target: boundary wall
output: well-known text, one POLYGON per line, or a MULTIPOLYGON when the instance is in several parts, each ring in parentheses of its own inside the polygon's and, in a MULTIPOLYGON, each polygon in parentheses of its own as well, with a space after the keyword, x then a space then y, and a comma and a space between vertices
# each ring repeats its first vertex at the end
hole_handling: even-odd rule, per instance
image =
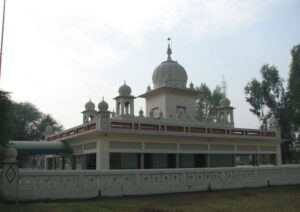
POLYGON ((133 170, 85 171, 76 170, 70 171, 45 171, 25 170, 19 169, 15 179, 18 185, 10 188, 10 184, 13 185, 12 176, 8 171, 5 172, 0 170, 1 175, 3 179, 0 179, 0 190, 3 200, 7 202, 49 200, 76 199, 92 198, 105 196, 143 195, 182 192, 213 190, 232 189, 258 187, 287 185, 300 184, 300 165, 284 165, 280 166, 248 167, 222 168, 181 169, 133 170), (4 183, 8 178, 11 183, 4 183))

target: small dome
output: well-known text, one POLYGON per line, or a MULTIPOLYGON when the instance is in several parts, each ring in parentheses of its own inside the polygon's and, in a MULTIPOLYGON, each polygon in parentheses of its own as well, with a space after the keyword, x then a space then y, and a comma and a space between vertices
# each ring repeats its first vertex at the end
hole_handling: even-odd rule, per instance
POLYGON ((131 88, 127 85, 126 84, 124 81, 124 85, 122 85, 119 89, 119 95, 122 96, 130 96, 131 94, 131 88))
POLYGON ((191 81, 190 85, 190 89, 194 89, 194 85, 191 81))
POLYGON ((94 111, 95 107, 95 105, 90 99, 89 102, 86 103, 85 106, 86 111, 94 111))
POLYGON ((147 92, 151 91, 151 88, 149 84, 147 87, 147 92))
POLYGON ((219 103, 220 106, 222 107, 226 107, 230 106, 230 100, 227 98, 225 97, 221 99, 219 103))
POLYGON ((160 64, 154 71, 152 77, 154 88, 157 88, 163 86, 186 88, 187 78, 187 74, 185 70, 180 64, 175 61, 174 62, 171 58, 171 54, 172 52, 169 45, 168 44, 168 49, 167 53, 168 55, 168 59, 160 64))
POLYGON ((103 112, 108 110, 108 106, 109 107, 107 102, 104 101, 104 98, 98 105, 98 107, 99 111, 103 112))
POLYGON ((144 113, 142 109, 142 107, 139 111, 140 118, 141 116, 142 118, 144 113))

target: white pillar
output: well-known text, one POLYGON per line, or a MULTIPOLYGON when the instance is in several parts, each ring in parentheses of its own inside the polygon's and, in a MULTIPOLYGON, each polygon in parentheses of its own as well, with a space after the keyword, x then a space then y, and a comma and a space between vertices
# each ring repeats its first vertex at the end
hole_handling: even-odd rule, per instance
POLYGON ((99 153, 100 158, 98 160, 100 163, 100 170, 109 170, 110 164, 109 159, 110 161, 109 154, 109 141, 105 139, 106 140, 102 140, 98 143, 100 143, 100 155, 99 153))
POLYGON ((96 147, 96 170, 99 171, 101 170, 101 151, 100 140, 98 140, 96 144, 97 144, 96 147))
POLYGON ((277 151, 276 158, 277 162, 276 160, 277 164, 277 165, 281 165, 282 163, 281 150, 281 146, 280 142, 277 146, 277 151))
POLYGON ((125 107, 124 103, 123 99, 122 101, 121 99, 121 115, 124 115, 124 109, 125 111, 124 105, 125 107))
POLYGON ((5 150, 4 154, 5 158, 3 162, 1 163, 3 164, 2 171, 2 193, 0 194, 5 202, 18 202, 19 178, 19 171, 18 162, 16 159, 17 155, 17 151, 13 147, 9 147, 5 150))
POLYGON ((130 107, 130 115, 134 115, 134 106, 133 102, 131 102, 130 107))
POLYGON ((230 122, 233 123, 234 123, 234 119, 233 112, 231 109, 230 114, 230 122))
POLYGON ((120 102, 118 101, 116 101, 116 115, 120 115, 120 102))

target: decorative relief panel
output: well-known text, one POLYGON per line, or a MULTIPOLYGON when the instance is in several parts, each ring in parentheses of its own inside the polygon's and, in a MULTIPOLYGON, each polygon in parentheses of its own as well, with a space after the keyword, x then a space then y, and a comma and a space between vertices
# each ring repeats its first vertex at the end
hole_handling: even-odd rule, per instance
POLYGON ((115 176, 110 176, 109 179, 109 185, 112 186, 121 185, 122 180, 121 182, 121 176, 117 175, 113 175, 115 176))
POLYGON ((211 173, 211 180, 213 181, 220 180, 220 175, 222 174, 218 172, 215 172, 211 173))
POLYGON ((84 179, 84 184, 89 187, 96 187, 98 186, 97 177, 98 176, 85 176, 84 179))
POLYGON ((16 179, 17 175, 15 169, 14 170, 13 166, 10 166, 7 170, 5 174, 5 177, 8 182, 11 183, 16 179))
POLYGON ((49 186, 49 177, 44 176, 46 177, 41 176, 43 177, 39 177, 35 178, 33 182, 34 184, 33 183, 34 188, 39 188, 37 189, 42 188, 48 188, 49 186))
POLYGON ((187 176, 187 184, 190 185, 195 184, 196 177, 194 173, 188 173, 187 176))
POLYGON ((33 178, 31 177, 20 177, 19 182, 19 187, 23 189, 31 189, 33 188, 33 184, 32 181, 33 183, 33 178))
POLYGON ((206 180, 204 176, 204 173, 198 173, 197 172, 196 177, 197 182, 201 182, 206 180))
POLYGON ((73 188, 78 186, 79 176, 67 176, 62 178, 64 187, 73 187, 73 188))
POLYGON ((101 186, 108 186, 110 182, 110 176, 106 175, 102 175, 104 176, 99 176, 98 178, 100 187, 101 186))
POLYGON ((122 176, 122 184, 127 185, 134 185, 135 183, 135 179, 133 175, 124 175, 126 176, 122 176))
POLYGON ((224 173, 225 179, 228 179, 229 180, 233 178, 233 172, 231 171, 225 171, 224 173))
POLYGON ((151 175, 142 175, 142 183, 146 185, 148 185, 152 184, 151 179, 151 175))
POLYGON ((182 180, 181 175, 177 174, 172 174, 171 177, 171 183, 174 184, 178 184, 182 183, 182 180))
POLYGON ((211 173, 207 172, 203 173, 204 175, 204 180, 210 182, 211 180, 211 173))
MULTIPOLYGON (((187 191, 200 186, 192 186, 208 184, 212 186, 211 188, 218 188, 222 189, 226 183, 230 186, 233 182, 235 186, 242 187, 245 183, 250 182, 249 186, 262 186, 262 181, 266 187, 268 181, 270 185, 277 185, 273 183, 279 182, 279 184, 300 183, 300 166, 268 166, 264 167, 225 168, 203 169, 195 169, 173 170, 169 169, 163 170, 129 171, 121 172, 100 172, 94 173, 82 171, 77 172, 53 171, 33 172, 31 175, 29 171, 24 172, 20 171, 19 186, 20 198, 23 190, 27 193, 37 194, 42 191, 45 196, 49 191, 49 198, 52 198, 57 192, 68 191, 68 188, 76 189, 80 192, 82 188, 90 188, 95 187, 101 191, 107 191, 112 192, 117 191, 116 195, 122 195, 118 189, 122 188, 122 185, 130 185, 129 187, 135 194, 142 190, 147 193, 147 189, 153 185, 158 185, 153 187, 152 193, 159 193, 170 188, 170 184, 175 187, 179 185, 187 185, 182 187, 187 191), (116 189, 109 189, 114 187, 116 189)), ((93 191, 90 195, 94 195, 93 191)), ((63 197, 68 199, 68 196, 63 197)))
POLYGON ((153 175, 152 176, 152 180, 153 184, 161 184, 161 175, 157 174, 153 175))
POLYGON ((162 184, 170 184, 171 182, 171 178, 169 174, 163 174, 162 177, 162 184))
POLYGON ((59 188, 61 185, 61 181, 59 176, 53 176, 52 178, 52 176, 48 179, 50 179, 49 182, 50 187, 53 188, 59 188))

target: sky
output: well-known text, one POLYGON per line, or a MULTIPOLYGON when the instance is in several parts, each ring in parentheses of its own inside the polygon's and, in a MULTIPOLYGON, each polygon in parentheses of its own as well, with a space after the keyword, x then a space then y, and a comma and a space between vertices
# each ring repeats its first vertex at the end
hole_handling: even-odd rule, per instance
MULTIPOLYGON (((2 68, 0 88, 10 92, 13 100, 19 102, 30 102, 38 107, 43 113, 50 114, 67 129, 81 124, 84 105, 90 99, 97 105, 103 98, 108 102, 110 111, 115 109, 114 97, 118 96, 118 89, 124 82, 131 87, 133 96, 137 96, 145 92, 148 85, 152 86, 152 73, 161 62, 166 60, 167 38, 172 37, 172 58, 184 67, 188 75, 188 86, 192 81, 195 86, 205 83, 212 89, 221 84, 223 75, 227 84, 227 96, 235 110, 235 127, 252 128, 259 128, 259 121, 249 110, 250 106, 245 100, 244 88, 249 81, 254 78, 260 79, 259 68, 266 63, 277 66, 282 78, 287 80, 291 58, 290 53, 291 48, 300 43, 300 0, 151 0, 147 1, 139 0, 27 0, 8 0, 6 4, 6 10, 2 68)), ((136 115, 141 108, 145 111, 145 99, 136 98, 135 103, 136 115)))

